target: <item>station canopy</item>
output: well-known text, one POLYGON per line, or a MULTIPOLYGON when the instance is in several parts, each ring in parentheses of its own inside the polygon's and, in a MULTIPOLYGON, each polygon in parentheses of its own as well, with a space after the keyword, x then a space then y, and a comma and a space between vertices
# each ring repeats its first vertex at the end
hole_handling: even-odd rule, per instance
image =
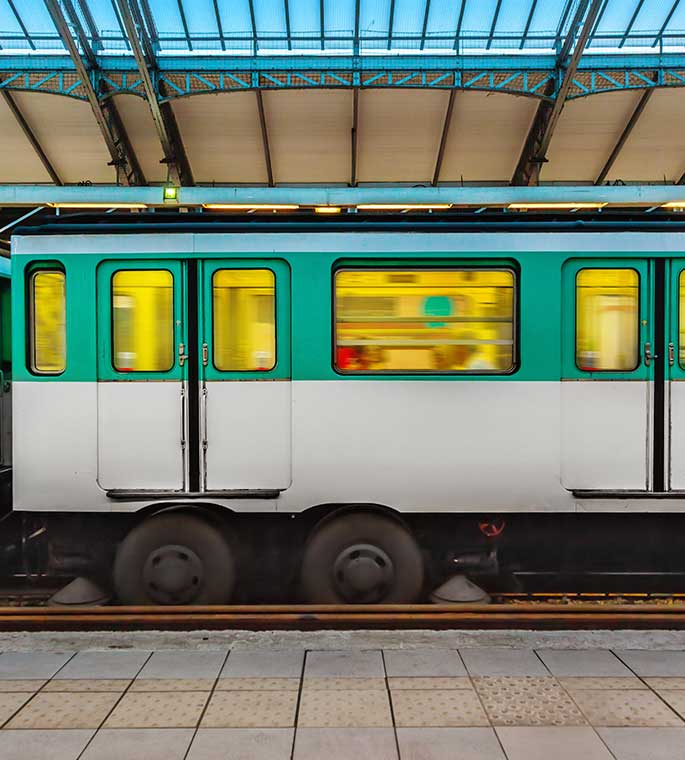
POLYGON ((685 0, 254 0, 0 0, 0 184, 87 184, 217 186, 517 185, 634 183, 679 184, 685 173, 685 0))

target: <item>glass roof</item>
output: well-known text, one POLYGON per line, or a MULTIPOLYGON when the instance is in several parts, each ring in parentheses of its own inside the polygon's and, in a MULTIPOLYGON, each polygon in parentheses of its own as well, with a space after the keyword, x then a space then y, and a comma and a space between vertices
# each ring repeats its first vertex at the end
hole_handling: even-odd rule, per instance
MULTIPOLYGON (((160 55, 219 53, 247 55, 326 52, 336 54, 418 53, 545 52, 557 50, 582 0, 124 0, 131 5, 137 5, 155 49, 160 55)), ((590 50, 627 51, 682 48, 685 37, 685 0, 603 0, 588 46, 590 50)), ((60 51, 64 48, 45 4, 39 0, 0 0, 0 55, 28 51, 60 51)), ((128 48, 115 0, 59 0, 65 12, 71 5, 97 54, 125 53, 128 48)))

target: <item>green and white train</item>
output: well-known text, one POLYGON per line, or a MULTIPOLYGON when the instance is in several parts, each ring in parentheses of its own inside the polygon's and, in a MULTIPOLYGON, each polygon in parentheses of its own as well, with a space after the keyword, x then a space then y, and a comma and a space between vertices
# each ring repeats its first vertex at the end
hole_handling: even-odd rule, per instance
POLYGON ((166 223, 117 221, 53 224, 20 231, 12 240, 12 367, 3 357, 4 397, 12 406, 12 511, 3 541, 23 546, 49 572, 90 574, 112 584, 119 600, 129 603, 212 603, 303 599, 314 602, 408 602, 420 599, 457 569, 490 574, 491 586, 524 572, 655 573, 672 578, 685 571, 685 259, 685 232, 610 223, 456 224, 447 220, 225 222, 182 215, 166 223))

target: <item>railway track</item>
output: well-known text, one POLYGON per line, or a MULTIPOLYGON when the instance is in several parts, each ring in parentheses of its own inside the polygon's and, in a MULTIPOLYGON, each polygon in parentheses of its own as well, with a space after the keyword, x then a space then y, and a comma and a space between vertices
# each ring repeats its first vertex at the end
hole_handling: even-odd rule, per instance
POLYGON ((31 607, 0 607, 0 631, 151 630, 289 630, 381 629, 530 629, 543 630, 566 629, 685 629, 685 603, 666 604, 650 602, 601 604, 594 602, 575 602, 521 601, 516 603, 501 602, 487 605, 288 605, 173 606, 151 607, 113 606, 83 608, 31 607))

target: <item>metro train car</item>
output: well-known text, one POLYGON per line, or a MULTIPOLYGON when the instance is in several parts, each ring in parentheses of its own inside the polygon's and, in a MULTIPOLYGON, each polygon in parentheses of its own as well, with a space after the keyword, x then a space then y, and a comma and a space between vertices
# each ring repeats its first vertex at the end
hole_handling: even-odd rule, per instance
MULTIPOLYGON (((110 586, 121 603, 192 604, 283 600, 325 603, 401 603, 423 599, 455 572, 464 571, 491 589, 518 583, 529 573, 561 579, 566 572, 605 577, 658 578, 672 593, 685 576, 685 237, 678 224, 540 219, 463 222, 437 217, 251 220, 186 214, 133 221, 129 217, 47 223, 18 231, 12 242, 12 376, 2 391, 12 406, 12 513, 19 546, 39 542, 42 573, 87 574, 110 586)), ((3 318, 3 372, 8 376, 3 318)), ((10 428, 3 414, 3 445, 10 428)))

